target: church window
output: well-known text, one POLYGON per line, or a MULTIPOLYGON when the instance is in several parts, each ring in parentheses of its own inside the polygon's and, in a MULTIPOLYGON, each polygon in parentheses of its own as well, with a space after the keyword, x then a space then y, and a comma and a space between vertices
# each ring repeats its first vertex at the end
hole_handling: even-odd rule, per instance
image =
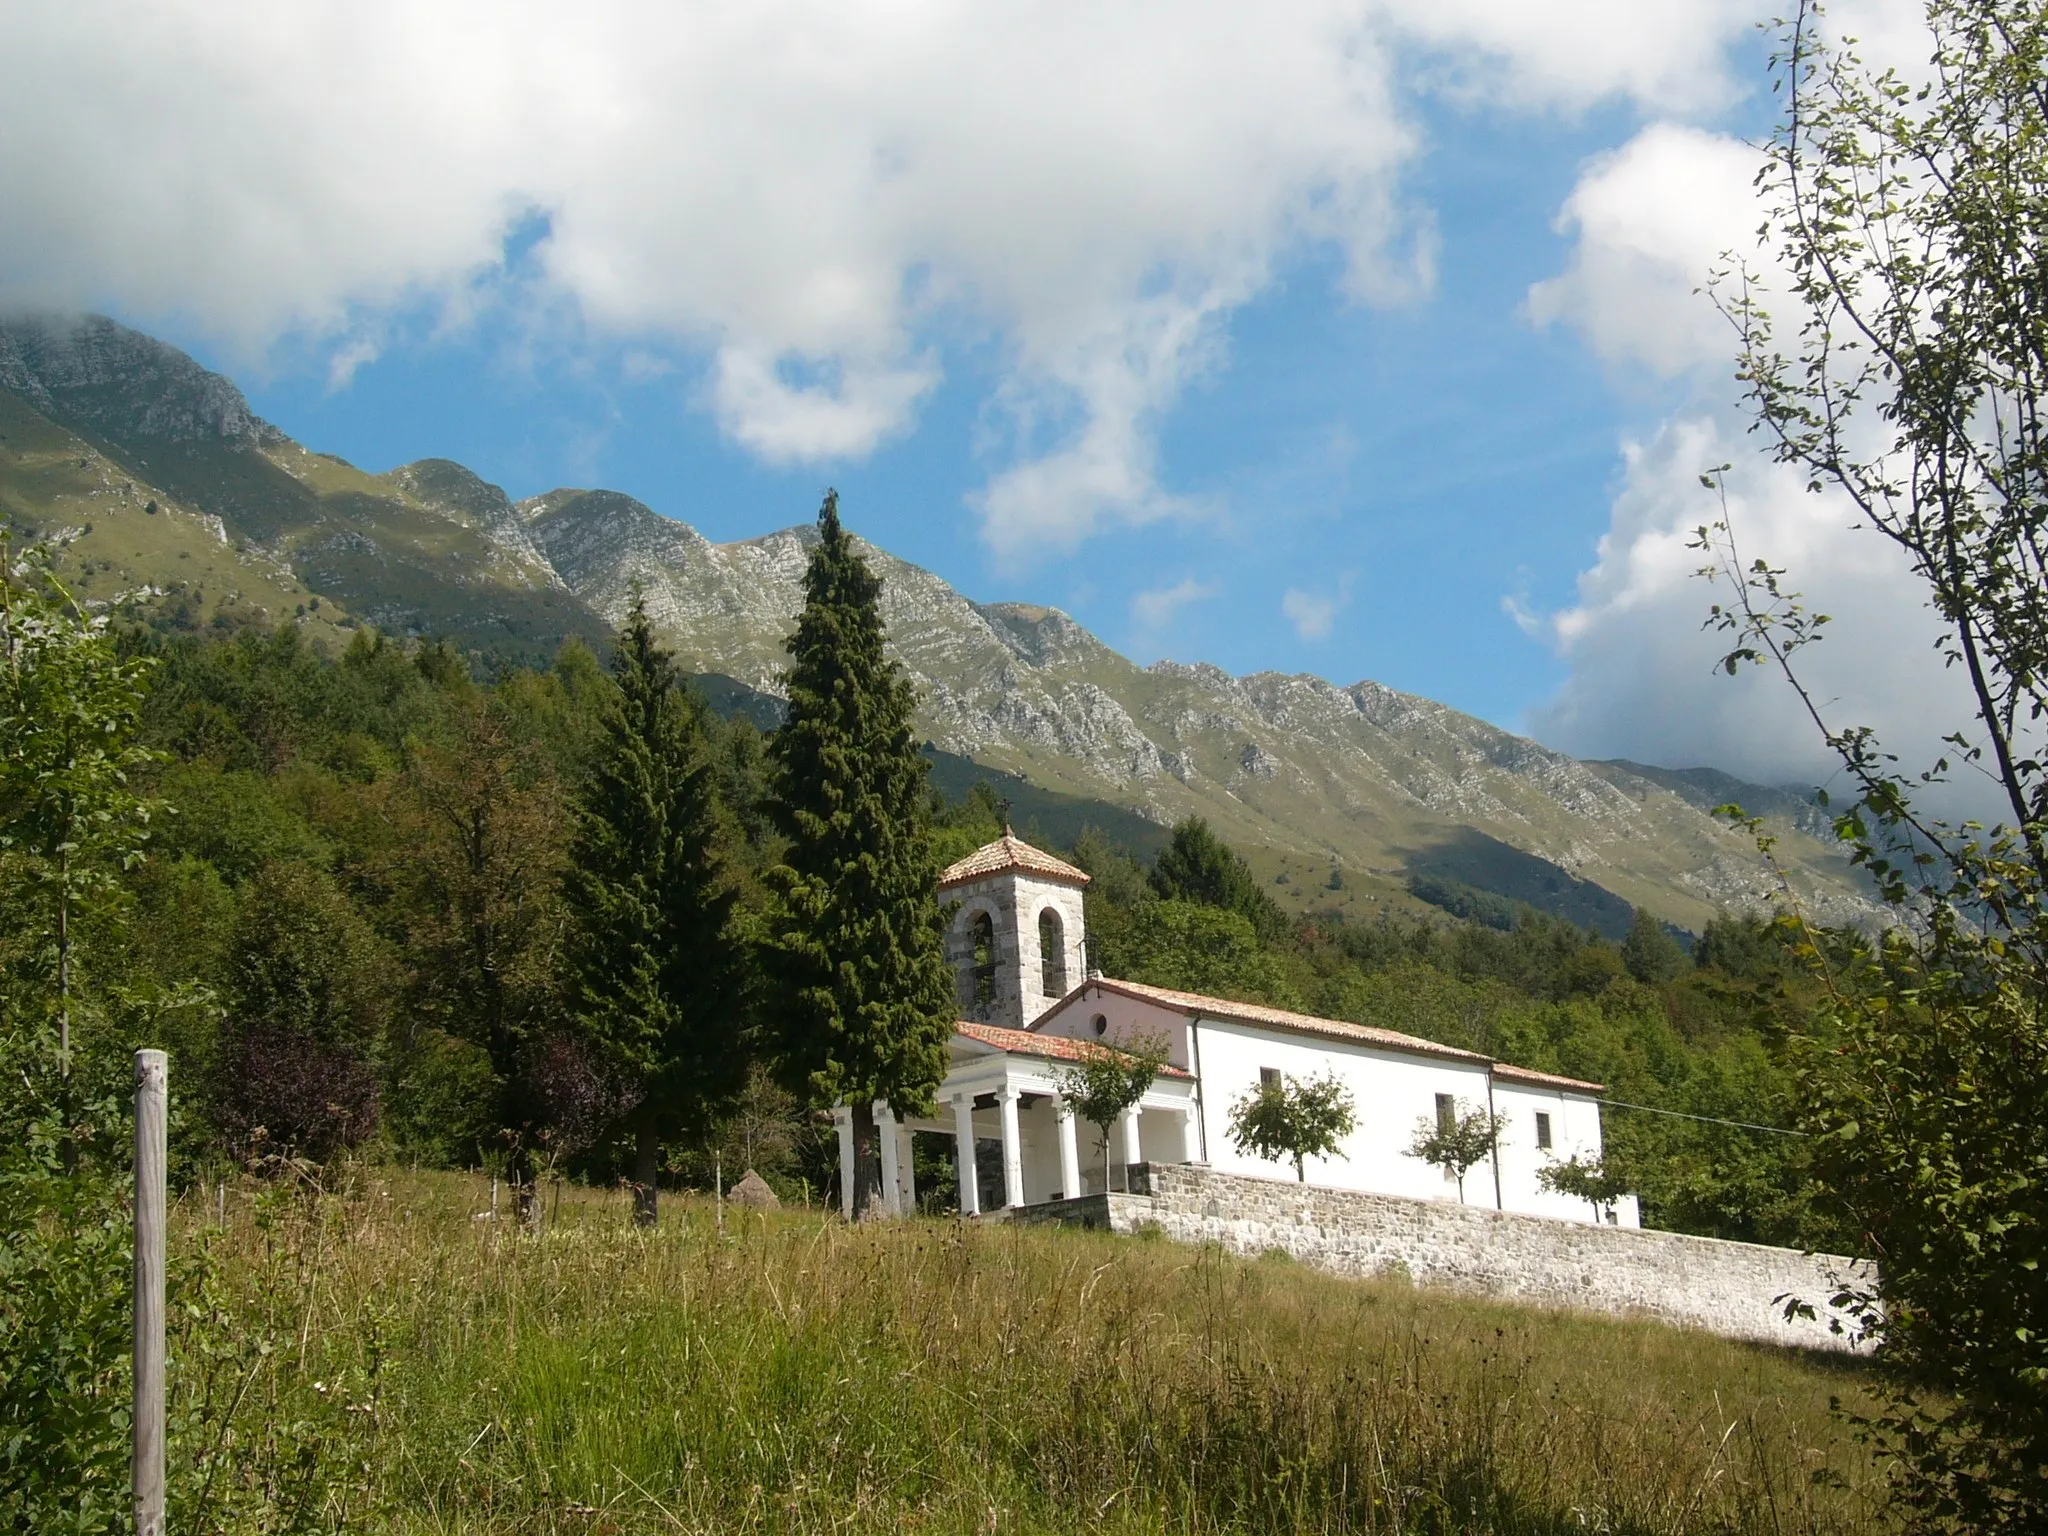
POLYGON ((972 1002, 978 1014, 985 1017, 996 1001, 996 944, 992 919, 986 911, 977 911, 970 918, 972 1002))
POLYGON ((1262 1090, 1271 1089, 1278 1089, 1281 1085, 1282 1075, 1278 1068, 1262 1067, 1259 1070, 1260 1083, 1262 1090))
POLYGON ((1093 1018, 1092 1023, 1093 1031, 1098 1037, 1106 1034, 1108 1023, 1106 1015, 1098 1013, 1093 1018))
POLYGON ((1448 1133, 1455 1129, 1457 1119, 1455 1098, 1452 1094, 1439 1093, 1434 1096, 1436 1121, 1439 1132, 1448 1133))
POLYGON ((1538 1149, 1550 1149, 1553 1145, 1552 1126, 1550 1114, 1538 1111, 1535 1115, 1536 1142, 1538 1149))
POLYGON ((1041 912, 1038 923, 1041 960, 1041 992, 1048 997, 1061 997, 1067 988, 1065 948, 1062 923, 1056 911, 1049 907, 1041 912))

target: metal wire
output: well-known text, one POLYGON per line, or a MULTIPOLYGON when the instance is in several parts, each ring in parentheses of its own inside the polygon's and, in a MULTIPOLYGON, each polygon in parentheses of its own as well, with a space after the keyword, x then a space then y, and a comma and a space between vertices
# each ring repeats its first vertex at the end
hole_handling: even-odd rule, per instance
POLYGON ((1772 1134, 1804 1138, 1809 1137, 1811 1133, 1783 1128, 1736 1121, 1603 1098, 1601 1102, 1607 1106, 1627 1109, 1772 1134))

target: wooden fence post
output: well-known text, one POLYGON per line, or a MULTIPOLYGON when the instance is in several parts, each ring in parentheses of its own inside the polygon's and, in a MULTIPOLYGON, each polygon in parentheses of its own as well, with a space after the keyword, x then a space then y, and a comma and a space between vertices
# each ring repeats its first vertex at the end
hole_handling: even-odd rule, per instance
POLYGON ((165 1515, 164 1428, 165 1404, 165 1324, 167 1059, 160 1049, 136 1052, 134 1247, 133 1491, 136 1536, 163 1536, 165 1515))

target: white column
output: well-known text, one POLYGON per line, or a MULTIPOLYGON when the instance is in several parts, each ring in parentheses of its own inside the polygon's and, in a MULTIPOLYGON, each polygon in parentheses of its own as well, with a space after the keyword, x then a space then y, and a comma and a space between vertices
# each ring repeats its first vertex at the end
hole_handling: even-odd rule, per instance
POLYGON ((855 1154, 851 1113, 848 1107, 842 1104, 834 1106, 833 1117, 837 1128, 840 1166, 840 1186, 842 1215, 849 1220, 852 1216, 855 1178, 855 1154))
POLYGON ((1139 1130, 1139 1107, 1133 1106, 1125 1112, 1120 1124, 1123 1161, 1125 1165, 1124 1186, 1128 1191, 1130 1178, 1129 1166, 1142 1160, 1139 1130))
POLYGON ((1022 1207, 1024 1199, 1018 1100, 1019 1092, 1014 1086, 1006 1083, 997 1093, 1000 1116, 1006 1207, 1022 1207))
POLYGON ((1063 1197, 1070 1199, 1078 1197, 1082 1192, 1075 1111, 1071 1103, 1064 1098, 1055 1099, 1055 1112, 1058 1130, 1063 1197))
POLYGON ((1180 1116, 1181 1136, 1181 1149, 1180 1162, 1189 1163, 1199 1161, 1198 1130, 1195 1109, 1191 1106, 1182 1111, 1180 1116))
POLYGON ((903 1215, 912 1215, 917 1211, 915 1178, 914 1133, 908 1125, 898 1125, 899 1149, 898 1163, 900 1175, 899 1210, 903 1215))
POLYGON ((952 1099, 956 1132, 960 1212, 964 1216, 979 1214, 978 1171, 976 1157, 976 1141, 972 1119, 972 1097, 962 1094, 952 1099))
POLYGON ((881 1176, 883 1209, 889 1215, 901 1214, 900 1200, 901 1194, 900 1145, 898 1125, 886 1101, 876 1100, 875 1111, 881 1155, 881 1176))

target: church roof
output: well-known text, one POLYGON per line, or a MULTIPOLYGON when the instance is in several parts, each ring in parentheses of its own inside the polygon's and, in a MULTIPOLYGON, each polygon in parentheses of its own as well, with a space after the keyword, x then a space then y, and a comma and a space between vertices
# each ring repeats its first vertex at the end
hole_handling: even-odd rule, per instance
POLYGON ((1387 1029, 1317 1017, 1259 1004, 1234 1001, 1117 979, 1090 977, 1083 986, 1098 987, 1207 1017, 1243 1022, 1390 1049, 1477 1064, 1491 1064, 1491 1057, 1387 1029))
POLYGON ((1598 1094, 1606 1093, 1606 1085, 1497 1062, 1493 1066, 1493 1075, 1504 1081, 1531 1086, 1598 1094))
POLYGON ((1006 829, 1002 837, 949 866, 941 875, 938 884, 940 889, 1015 869, 1052 879, 1085 886, 1091 879, 1087 873, 1017 838, 1006 829))
MULTIPOLYGON (((1006 1028, 974 1021, 959 1021, 955 1032, 960 1036, 1011 1054, 1029 1055, 1054 1060, 1082 1062, 1103 1054, 1123 1054, 1093 1042, 1006 1028)), ((1168 1064, 1161 1066, 1159 1076, 1171 1078, 1191 1079, 1191 1074, 1180 1068, 1168 1064)))
POLYGON ((1185 1013, 1342 1040, 1379 1048, 1485 1066, 1496 1076, 1506 1081, 1604 1095, 1604 1085, 1502 1064, 1485 1055, 1387 1029, 1312 1016, 1258 1004, 1222 999, 1112 978, 1090 977, 1058 1006, 1063 1006, 1093 987, 1168 1006, 1185 1013))

